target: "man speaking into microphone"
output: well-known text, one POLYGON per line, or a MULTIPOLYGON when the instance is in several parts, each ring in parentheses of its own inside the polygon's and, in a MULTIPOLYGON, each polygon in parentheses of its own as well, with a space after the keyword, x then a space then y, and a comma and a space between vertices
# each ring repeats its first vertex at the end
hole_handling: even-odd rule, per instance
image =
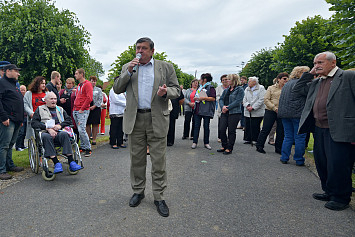
POLYGON ((180 95, 180 89, 174 69, 172 64, 162 61, 153 58, 154 52, 154 42, 149 38, 145 37, 137 40, 136 45, 136 58, 123 66, 121 74, 114 84, 114 92, 118 94, 126 92, 127 103, 123 119, 123 130, 128 135, 131 163, 130 175, 131 181, 131 185, 134 193, 129 202, 129 207, 137 207, 145 196, 147 153, 146 149, 148 144, 150 151, 150 156, 152 164, 152 185, 154 200, 158 212, 161 216, 165 217, 169 216, 169 210, 164 198, 163 194, 167 187, 166 160, 166 152, 167 136, 169 124, 169 119, 168 100, 176 98, 180 95))

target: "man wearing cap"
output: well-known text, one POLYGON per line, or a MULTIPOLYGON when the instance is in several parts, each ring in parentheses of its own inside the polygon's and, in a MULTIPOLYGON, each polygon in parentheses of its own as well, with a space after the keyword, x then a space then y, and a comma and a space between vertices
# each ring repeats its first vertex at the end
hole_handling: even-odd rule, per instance
POLYGON ((2 123, 0 123, 0 180, 12 179, 12 176, 6 172, 9 171, 19 172, 25 169, 22 167, 16 167, 12 159, 12 148, 16 141, 20 127, 23 121, 24 117, 24 109, 23 98, 21 92, 17 89, 16 84, 20 75, 19 72, 20 68, 13 64, 9 64, 4 67, 4 74, 0 81, 0 118, 2 123))

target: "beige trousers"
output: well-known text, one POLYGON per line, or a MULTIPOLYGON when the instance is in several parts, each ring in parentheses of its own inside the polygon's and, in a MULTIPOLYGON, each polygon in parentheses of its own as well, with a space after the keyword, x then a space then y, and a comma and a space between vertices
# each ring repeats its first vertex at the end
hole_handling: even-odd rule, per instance
POLYGON ((133 131, 128 137, 130 153, 131 163, 130 175, 133 192, 140 194, 144 193, 146 182, 147 149, 147 144, 149 147, 152 166, 151 172, 152 178, 152 187, 154 199, 158 201, 164 200, 163 194, 167 187, 166 160, 167 137, 158 138, 154 136, 151 112, 145 113, 137 113, 135 125, 133 131))

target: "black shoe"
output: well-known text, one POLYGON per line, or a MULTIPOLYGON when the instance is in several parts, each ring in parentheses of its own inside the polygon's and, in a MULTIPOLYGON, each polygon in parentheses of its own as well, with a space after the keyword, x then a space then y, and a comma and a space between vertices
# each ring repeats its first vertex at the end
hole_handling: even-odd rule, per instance
POLYGON ((20 172, 24 170, 24 169, 25 168, 16 166, 14 167, 13 167, 6 171, 20 172))
POLYGON ((279 161, 283 164, 288 164, 288 161, 285 161, 281 160, 279 161))
POLYGON ((226 150, 223 148, 221 148, 216 151, 218 152, 224 152, 226 150))
POLYGON ((160 201, 154 201, 155 206, 156 205, 158 213, 162 216, 164 217, 168 217, 169 215, 169 209, 164 200, 160 201))
POLYGON ((314 193, 312 196, 314 199, 324 201, 330 201, 330 197, 329 195, 325 193, 321 194, 317 193, 314 193))
POLYGON ((111 148, 114 149, 118 149, 120 148, 116 145, 111 145, 111 148))
POLYGON ((261 147, 257 147, 256 150, 257 152, 265 154, 266 153, 265 150, 261 147))
POLYGON ((183 135, 182 140, 186 140, 188 138, 184 136, 183 135))
POLYGON ((232 154, 232 150, 230 150, 226 149, 223 153, 225 155, 227 155, 232 154), (227 150, 228 150, 228 151, 227 152, 227 150))
POLYGON ((346 204, 334 201, 328 201, 325 205, 326 208, 336 211, 340 211, 345 209, 349 207, 349 204, 346 204))
POLYGON ((167 146, 173 146, 173 143, 167 143, 167 146))
POLYGON ((249 141, 245 141, 244 144, 251 144, 253 142, 249 141))
POLYGON ((296 166, 305 166, 305 164, 304 163, 298 164, 296 162, 296 166))
POLYGON ((132 207, 136 207, 140 204, 142 199, 144 199, 145 195, 143 194, 145 193, 141 194, 134 193, 129 202, 129 206, 132 207))
POLYGON ((277 150, 275 150, 275 154, 276 153, 281 155, 281 151, 277 150))
POLYGON ((92 153, 92 151, 90 150, 85 150, 85 155, 83 156, 88 157, 90 157, 92 153))

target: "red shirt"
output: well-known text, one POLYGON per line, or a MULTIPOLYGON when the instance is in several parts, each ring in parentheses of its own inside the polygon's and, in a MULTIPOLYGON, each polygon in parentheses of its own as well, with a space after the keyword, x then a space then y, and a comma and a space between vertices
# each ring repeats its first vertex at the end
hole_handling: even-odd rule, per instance
POLYGON ((32 93, 32 102, 33 112, 35 112, 38 107, 45 104, 44 97, 45 97, 45 93, 43 92, 41 93, 32 93))
POLYGON ((88 110, 89 110, 90 104, 93 99, 93 89, 92 85, 89 81, 85 80, 84 82, 79 84, 76 91, 76 97, 74 103, 74 109, 72 110, 76 111, 83 110, 81 111, 88 110))

